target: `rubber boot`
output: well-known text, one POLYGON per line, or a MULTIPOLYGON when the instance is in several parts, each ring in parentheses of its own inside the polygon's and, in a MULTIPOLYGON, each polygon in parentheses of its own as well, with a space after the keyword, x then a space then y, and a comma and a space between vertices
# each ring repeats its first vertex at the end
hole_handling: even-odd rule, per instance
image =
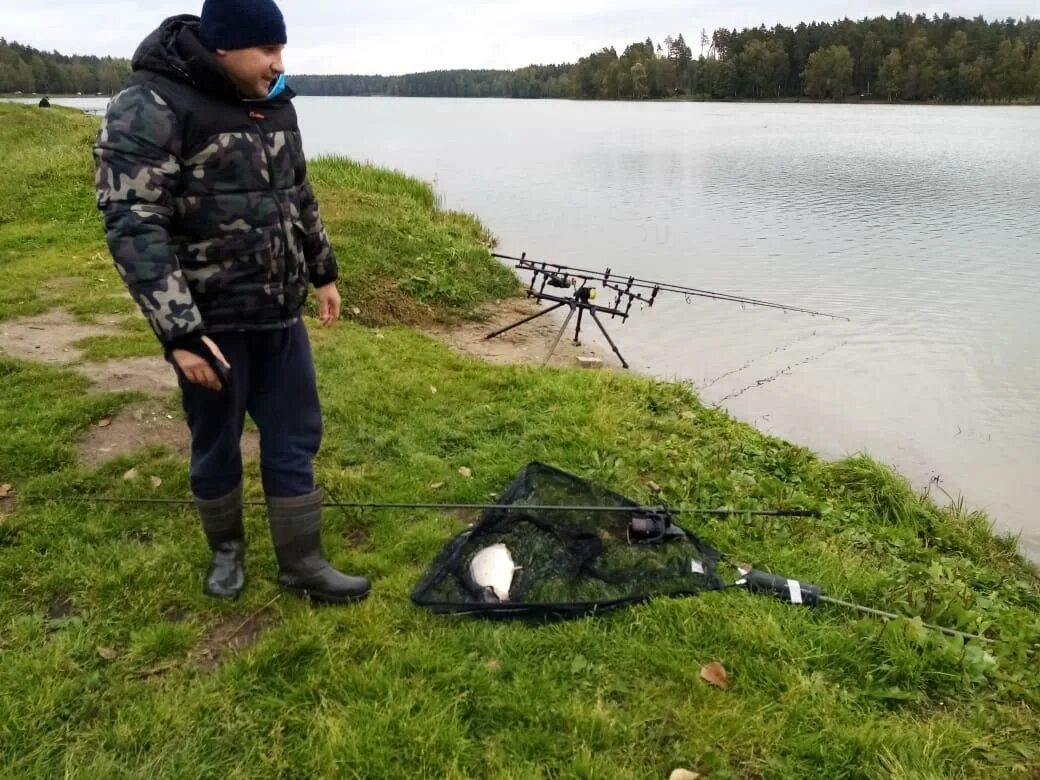
POLYGON ((333 568, 322 553, 321 534, 322 493, 319 489, 307 495, 289 498, 267 497, 267 504, 272 538, 279 567, 279 583, 285 588, 316 601, 332 603, 346 603, 363 599, 369 594, 370 584, 366 578, 346 575, 333 568))
POLYGON ((210 567, 205 579, 204 592, 211 597, 235 599, 240 595, 245 585, 244 557, 245 543, 242 519, 243 504, 241 483, 233 490, 224 496, 210 500, 194 497, 195 502, 212 555, 210 567))

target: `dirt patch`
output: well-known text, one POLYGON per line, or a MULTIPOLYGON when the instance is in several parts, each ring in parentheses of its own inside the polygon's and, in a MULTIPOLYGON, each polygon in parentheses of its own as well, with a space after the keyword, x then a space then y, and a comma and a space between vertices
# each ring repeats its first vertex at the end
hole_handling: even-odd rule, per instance
MULTIPOLYGON (((490 340, 486 339, 487 334, 547 309, 545 305, 539 306, 535 300, 525 298, 504 300, 484 310, 482 321, 448 325, 425 326, 422 331, 441 340, 460 353, 500 364, 542 364, 566 317, 558 310, 519 326, 490 340)), ((549 362, 551 366, 578 367, 578 357, 601 357, 603 367, 620 367, 609 347, 598 333, 593 333, 597 326, 586 317, 583 321, 580 345, 573 345, 575 319, 571 321, 559 342, 549 362)))
MULTIPOLYGON (((126 318, 112 317, 102 324, 83 323, 65 310, 55 309, 44 314, 10 321, 0 325, 0 349, 15 357, 56 365, 67 365, 83 359, 83 352, 74 345, 81 340, 94 337, 118 335, 121 331, 118 324, 126 318)), ((168 396, 177 386, 174 371, 160 356, 94 362, 71 366, 74 370, 91 380, 100 391, 136 391, 155 396, 168 396)))
POLYGON ((162 615, 165 622, 173 624, 181 623, 187 620, 190 614, 189 610, 185 607, 179 606, 170 606, 163 611, 162 615))
POLYGON ((154 396, 167 396, 177 388, 176 374, 170 365, 161 357, 139 357, 112 360, 95 363, 87 363, 76 366, 76 370, 91 380, 99 389, 107 391, 135 391, 154 396))
MULTIPOLYGON (((201 645, 184 657, 168 660, 132 673, 133 678, 141 681, 156 682, 163 680, 169 672, 187 667, 191 667, 206 672, 211 672, 231 656, 255 644, 263 633, 278 622, 278 616, 271 608, 277 597, 261 609, 244 619, 241 615, 229 617, 212 626, 206 631, 201 645)), ((185 607, 172 606, 163 611, 163 619, 168 623, 176 624, 185 622, 192 615, 185 607)))
MULTIPOLYGON (((120 315, 109 316, 98 324, 80 322, 66 310, 56 309, 43 314, 0 323, 0 349, 15 357, 57 365, 68 366, 90 380, 100 392, 134 391, 157 398, 169 398, 177 387, 176 374, 161 356, 129 358, 69 365, 83 359, 83 353, 74 344, 86 338, 119 334, 126 318, 120 315)), ((92 428, 77 444, 80 461, 93 469, 112 459, 155 445, 162 445, 185 457, 190 451, 190 437, 181 415, 169 413, 157 403, 149 402, 125 409, 101 427, 92 428)), ((255 431, 246 431, 242 440, 243 457, 249 461, 259 455, 259 438, 255 431)), ((79 277, 59 277, 49 281, 56 289, 79 284, 79 277)), ((13 498, 0 499, 0 514, 13 512, 15 504, 13 498)))
POLYGON ((190 658, 198 668, 204 671, 211 671, 218 667, 226 657, 253 645, 265 631, 277 622, 279 616, 268 606, 244 619, 240 616, 231 617, 213 626, 206 634, 202 646, 190 654, 190 658))
POLYGON ((187 455, 189 438, 186 425, 181 417, 170 412, 157 403, 150 402, 123 409, 103 425, 93 427, 77 442, 77 453, 81 462, 91 468, 96 468, 108 461, 156 445, 168 447, 180 455, 187 455))
POLYGON ((53 597, 48 607, 47 616, 49 620, 59 620, 68 617, 74 613, 75 607, 74 603, 64 594, 58 594, 53 597))
POLYGON ((14 514, 17 508, 17 497, 14 495, 9 495, 4 497, 0 498, 0 516, 14 514))
MULTIPOLYGON (((103 425, 95 425, 77 442, 77 454, 84 465, 95 469, 112 459, 130 454, 152 446, 162 446, 183 457, 187 457, 190 452, 190 435, 182 414, 169 411, 157 402, 150 401, 123 409, 103 425)), ((240 442, 244 461, 259 457, 259 437, 256 431, 246 430, 240 442)))
POLYGON ((350 549, 363 549, 367 547, 369 543, 370 535, 368 529, 362 526, 352 526, 344 529, 342 535, 346 547, 350 549))
POLYGON ((93 337, 118 334, 116 330, 107 327, 79 322, 68 311, 57 309, 44 314, 14 320, 0 324, 0 349, 15 357, 53 364, 66 364, 82 359, 82 352, 73 345, 80 340, 93 337))

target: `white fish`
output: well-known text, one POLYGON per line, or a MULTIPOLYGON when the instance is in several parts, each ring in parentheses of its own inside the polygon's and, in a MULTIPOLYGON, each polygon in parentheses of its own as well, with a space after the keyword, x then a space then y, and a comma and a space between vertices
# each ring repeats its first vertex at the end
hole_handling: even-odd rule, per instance
POLYGON ((485 548, 478 552, 471 561, 470 572, 473 580, 479 587, 491 590, 500 602, 505 602, 509 600, 509 592, 514 574, 517 568, 507 547, 500 543, 485 548))

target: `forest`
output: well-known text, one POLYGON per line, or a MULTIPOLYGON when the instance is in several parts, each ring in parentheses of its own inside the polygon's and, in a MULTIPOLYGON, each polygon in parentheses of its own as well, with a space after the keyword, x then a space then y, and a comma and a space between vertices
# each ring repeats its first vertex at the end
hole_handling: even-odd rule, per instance
MULTIPOLYGON (((1040 21, 899 14, 887 17, 734 30, 702 31, 692 43, 681 33, 656 42, 649 38, 628 44, 620 55, 614 47, 605 47, 569 64, 532 65, 515 70, 441 70, 395 76, 291 74, 291 86, 300 95, 360 96, 556 98, 614 100, 682 98, 697 99, 760 99, 875 100, 955 103, 1040 102, 1040 21)), ((0 38, 0 93, 109 94, 119 90, 130 71, 129 60, 109 57, 69 56, 44 52, 0 38)))

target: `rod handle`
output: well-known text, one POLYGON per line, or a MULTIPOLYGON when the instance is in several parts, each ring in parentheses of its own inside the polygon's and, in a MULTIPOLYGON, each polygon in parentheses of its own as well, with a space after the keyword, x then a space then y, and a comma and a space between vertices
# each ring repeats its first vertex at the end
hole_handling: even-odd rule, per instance
POLYGON ((808 606, 815 606, 820 603, 821 593, 819 586, 813 584, 802 582, 778 575, 752 569, 741 579, 751 593, 769 595, 786 602, 808 606))

